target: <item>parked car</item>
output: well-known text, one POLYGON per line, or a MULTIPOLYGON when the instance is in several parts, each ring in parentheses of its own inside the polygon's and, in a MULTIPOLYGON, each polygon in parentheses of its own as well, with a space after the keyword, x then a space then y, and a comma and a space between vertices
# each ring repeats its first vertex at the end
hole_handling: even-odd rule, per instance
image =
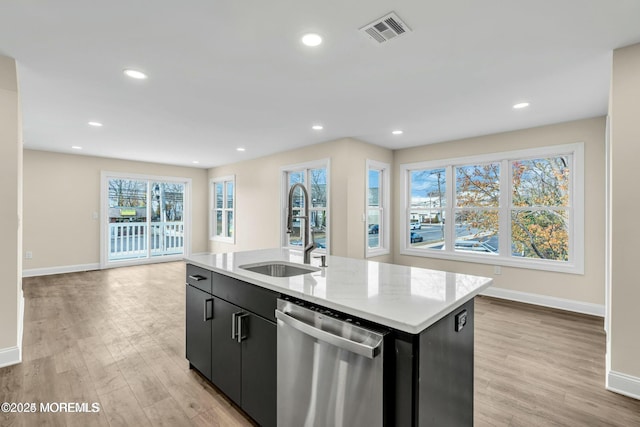
POLYGON ((410 230, 422 229, 421 228, 421 223, 419 222, 411 222, 410 225, 410 230))
POLYGON ((495 253, 497 252, 497 249, 485 242, 476 240, 457 240, 455 243, 455 249, 466 251, 476 252, 495 253))
POLYGON ((369 224, 369 228, 368 233, 371 234, 378 234, 379 232, 379 225, 377 224, 369 224))
POLYGON ((413 243, 421 242, 423 241, 423 237, 420 235, 414 232, 411 232, 410 235, 410 242, 413 243))

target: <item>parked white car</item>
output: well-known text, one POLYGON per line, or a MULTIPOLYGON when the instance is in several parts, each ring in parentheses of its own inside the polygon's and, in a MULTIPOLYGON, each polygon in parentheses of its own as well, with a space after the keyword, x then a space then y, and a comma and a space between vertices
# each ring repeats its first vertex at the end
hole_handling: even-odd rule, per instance
POLYGON ((480 252, 497 253, 497 248, 494 247, 487 243, 476 240, 456 240, 455 245, 455 249, 463 251, 480 252))
POLYGON ((421 229, 421 223, 419 222, 411 222, 410 225, 410 230, 414 230, 421 229))

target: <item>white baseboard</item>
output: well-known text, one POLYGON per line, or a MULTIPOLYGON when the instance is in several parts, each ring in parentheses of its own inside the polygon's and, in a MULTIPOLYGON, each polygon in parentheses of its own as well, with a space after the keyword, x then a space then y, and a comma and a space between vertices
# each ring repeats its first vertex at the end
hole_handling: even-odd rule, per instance
POLYGON ((179 261, 184 261, 184 255, 166 255, 156 257, 140 259, 132 259, 130 260, 126 259, 117 261, 113 261, 106 264, 100 264, 98 269, 105 269, 126 267, 143 265, 156 264, 179 261))
POLYGON ((603 305, 583 302, 548 296, 517 291, 502 288, 490 287, 483 291, 481 295, 511 300, 569 311, 597 316, 604 317, 605 313, 605 306, 603 305))
POLYGON ((0 368, 21 363, 21 349, 17 346, 1 349, 0 350, 0 368))
POLYGON ((17 332, 17 346, 1 349, 0 350, 0 368, 21 363, 22 361, 22 345, 24 325, 24 297, 22 289, 20 289, 20 295, 18 301, 19 306, 18 307, 17 332))
POLYGON ((55 267, 28 269, 23 270, 23 277, 32 277, 67 273, 88 271, 100 269, 100 263, 93 263, 91 264, 74 265, 55 267))
POLYGON ((607 375, 606 386, 607 390, 614 392, 636 399, 640 400, 640 378, 613 371, 609 371, 607 375))

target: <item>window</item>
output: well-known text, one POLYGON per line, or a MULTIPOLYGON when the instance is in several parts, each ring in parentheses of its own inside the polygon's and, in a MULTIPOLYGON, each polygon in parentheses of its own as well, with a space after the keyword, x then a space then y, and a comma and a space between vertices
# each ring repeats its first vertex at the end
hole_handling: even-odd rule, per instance
POLYGON ((500 189, 500 163, 492 162, 491 163, 455 166, 455 203, 454 218, 455 234, 454 251, 479 251, 498 255, 499 225, 500 189))
POLYGON ((367 160, 367 169, 366 186, 367 192, 366 219, 366 232, 366 257, 383 255, 389 253, 390 228, 389 221, 389 209, 390 203, 389 198, 390 178, 389 165, 371 160, 367 160))
POLYGON ((304 218, 297 218, 304 215, 305 203, 309 203, 309 221, 312 238, 316 244, 317 248, 328 252, 329 246, 329 220, 328 216, 329 210, 328 205, 329 183, 328 171, 329 165, 329 160, 323 160, 298 165, 294 165, 283 168, 283 208, 282 213, 283 247, 302 248, 304 236, 304 218), (310 197, 310 201, 305 200, 301 189, 294 190, 293 201, 293 222, 292 233, 286 233, 288 195, 291 187, 298 182, 304 185, 310 197))
POLYGON ((564 261, 569 261, 570 183, 571 172, 569 164, 571 159, 567 154, 545 158, 537 158, 511 162, 511 172, 513 185, 511 207, 511 215, 512 247, 513 255, 530 258, 549 259, 564 261))
POLYGON ((427 250, 443 250, 445 246, 445 234, 444 227, 447 201, 446 194, 446 170, 442 168, 435 168, 431 169, 418 169, 410 171, 410 193, 409 242, 411 246, 423 248, 427 250))
POLYGON ((401 253, 406 254, 582 274, 584 254, 583 241, 584 230, 583 143, 565 145, 471 157, 402 165, 403 204, 406 210, 401 220, 403 231, 401 253))
POLYGON ((211 212, 211 239, 231 243, 235 243, 235 231, 234 227, 235 211, 235 176, 229 176, 213 179, 211 182, 211 199, 212 203, 211 212))

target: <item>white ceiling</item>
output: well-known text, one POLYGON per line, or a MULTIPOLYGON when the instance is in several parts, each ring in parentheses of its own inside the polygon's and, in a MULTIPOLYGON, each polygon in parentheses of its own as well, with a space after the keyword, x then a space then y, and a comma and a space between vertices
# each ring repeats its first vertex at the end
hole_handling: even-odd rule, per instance
POLYGON ((67 0, 1 0, 0 5, 0 53, 17 59, 23 111, 24 144, 26 148, 175 164, 203 167, 220 165, 342 137, 351 137, 390 148, 401 148, 606 114, 612 49, 640 42, 640 0, 396 0, 308 1, 294 0, 113 0, 107 1, 67 0), (400 38, 378 46, 357 29, 394 10, 414 31, 400 38), (310 31, 323 35, 324 43, 315 49, 301 45, 300 36, 310 31), (136 68, 150 75, 146 81, 135 81, 121 74, 124 68, 136 68), (512 104, 529 100, 530 108, 513 111, 512 104), (86 125, 90 119, 104 123, 101 129, 86 125), (321 132, 310 129, 316 122, 326 126, 321 132), (393 129, 405 130, 402 136, 391 135, 393 129), (74 144, 84 147, 81 152, 70 149, 74 144))

